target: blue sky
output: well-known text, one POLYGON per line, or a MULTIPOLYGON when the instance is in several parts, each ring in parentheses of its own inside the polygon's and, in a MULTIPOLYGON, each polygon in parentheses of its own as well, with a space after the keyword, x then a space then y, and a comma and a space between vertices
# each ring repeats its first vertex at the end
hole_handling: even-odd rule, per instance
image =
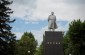
MULTIPOLYGON (((17 19, 17 17, 15 22, 10 25, 13 26, 13 27, 12 31, 15 32, 24 32, 34 30, 39 30, 43 27, 47 25, 48 25, 48 21, 47 20, 36 22, 38 23, 30 23, 25 21, 21 19, 17 19)), ((66 25, 67 25, 68 21, 57 21, 57 24, 59 24, 63 27, 66 25)), ((58 26, 59 26, 60 25, 58 25, 58 26)))
POLYGON ((12 0, 14 1, 12 5, 10 5, 10 9, 11 7, 14 12, 11 16, 12 19, 16 19, 16 21, 12 24, 10 25, 13 27, 12 32, 16 34, 18 40, 19 39, 20 39, 23 33, 26 32, 32 32, 35 37, 36 41, 37 39, 39 44, 42 42, 43 38, 43 36, 44 32, 48 30, 48 20, 47 22, 48 17, 52 11, 55 13, 57 20, 56 22, 58 26, 58 30, 57 28, 56 31, 62 31, 66 32, 67 31, 69 27, 69 23, 75 19, 81 19, 82 21, 85 20, 85 0, 21 0, 23 1, 19 0, 12 0))

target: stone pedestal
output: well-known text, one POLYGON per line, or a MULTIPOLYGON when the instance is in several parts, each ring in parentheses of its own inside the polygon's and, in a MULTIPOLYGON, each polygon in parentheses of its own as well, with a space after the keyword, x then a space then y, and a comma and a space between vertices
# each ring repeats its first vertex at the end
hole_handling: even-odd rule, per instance
POLYGON ((52 32, 54 31, 45 31, 45 36, 43 38, 44 50, 44 55, 64 55, 62 44, 63 34, 62 32, 56 31, 52 32))

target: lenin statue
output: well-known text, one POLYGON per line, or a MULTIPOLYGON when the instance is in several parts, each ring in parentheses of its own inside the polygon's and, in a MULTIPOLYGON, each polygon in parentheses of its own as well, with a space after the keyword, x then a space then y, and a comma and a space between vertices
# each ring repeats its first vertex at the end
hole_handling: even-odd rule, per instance
POLYGON ((54 31, 55 31, 56 28, 58 28, 56 22, 56 15, 55 17, 54 12, 51 12, 51 15, 49 15, 48 20, 48 28, 51 32, 51 28, 53 32, 54 31))

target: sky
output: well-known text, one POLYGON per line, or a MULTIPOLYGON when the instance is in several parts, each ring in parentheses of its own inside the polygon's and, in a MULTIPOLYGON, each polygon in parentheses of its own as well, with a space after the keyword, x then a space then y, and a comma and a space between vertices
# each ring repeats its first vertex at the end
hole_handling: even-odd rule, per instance
POLYGON ((16 37, 17 35, 17 39, 20 39, 24 32, 32 32, 35 38, 38 42, 39 44, 41 43, 43 39, 43 34, 46 32, 44 31, 48 31, 48 20, 47 22, 48 17, 52 11, 53 12, 54 12, 56 16, 56 22, 58 26, 59 27, 55 30, 57 31, 61 31, 65 32, 67 31, 69 27, 69 23, 75 19, 75 20, 80 19, 83 21, 84 19, 85 21, 85 0, 13 0, 13 4, 10 5, 10 7, 14 12, 11 16, 12 19, 16 19, 16 21, 14 23, 10 24, 13 28, 12 27, 12 32, 15 33, 16 37))

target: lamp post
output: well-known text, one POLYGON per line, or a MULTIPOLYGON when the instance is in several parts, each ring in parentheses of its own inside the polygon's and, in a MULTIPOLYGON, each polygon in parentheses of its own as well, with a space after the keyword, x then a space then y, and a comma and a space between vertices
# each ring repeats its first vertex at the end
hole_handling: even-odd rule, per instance
POLYGON ((28 54, 30 55, 30 51, 28 49, 28 54))
POLYGON ((69 55, 71 55, 70 53, 69 55))

